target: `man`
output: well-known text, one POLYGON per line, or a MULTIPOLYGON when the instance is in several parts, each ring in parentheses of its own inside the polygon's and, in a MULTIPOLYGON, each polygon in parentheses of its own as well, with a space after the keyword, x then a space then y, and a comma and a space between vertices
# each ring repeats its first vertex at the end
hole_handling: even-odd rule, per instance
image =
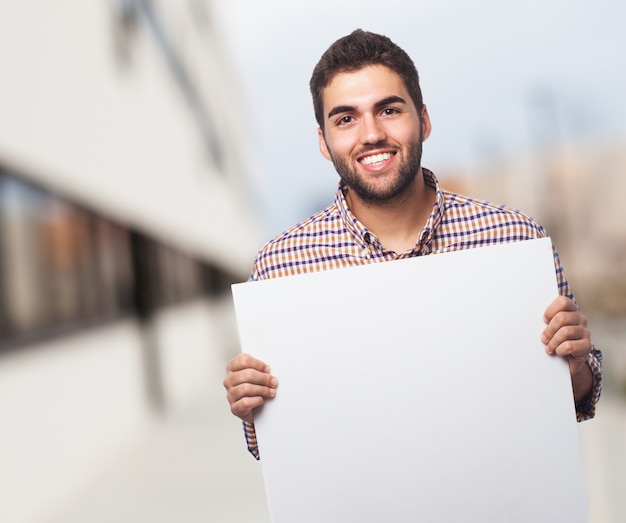
MULTIPOLYGON (((546 233, 540 224, 522 213, 441 190, 433 173, 421 167, 422 144, 431 134, 431 121, 420 90, 418 74, 410 57, 387 37, 358 30, 331 45, 315 68, 310 82, 321 154, 333 163, 340 177, 340 184, 333 204, 269 242, 257 255, 250 280, 258 280, 516 241, 545 237, 546 233)), ((560 295, 543 313, 546 326, 540 336, 547 354, 568 359, 578 421, 593 418, 602 387, 601 353, 592 345, 586 319, 578 310, 555 249, 555 266, 560 295)), ((275 395, 278 382, 266 364, 244 353, 229 362, 224 383, 232 412, 243 420, 249 450, 259 459, 253 422, 253 410, 275 395)))

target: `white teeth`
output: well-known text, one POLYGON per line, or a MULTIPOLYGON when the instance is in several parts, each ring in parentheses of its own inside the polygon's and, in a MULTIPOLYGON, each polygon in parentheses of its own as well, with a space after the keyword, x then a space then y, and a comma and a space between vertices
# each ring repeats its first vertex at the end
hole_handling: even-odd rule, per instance
POLYGON ((375 163, 379 163, 387 160, 392 157, 391 153, 380 153, 382 154, 378 154, 370 156, 364 157, 360 162, 366 165, 371 165, 375 163))

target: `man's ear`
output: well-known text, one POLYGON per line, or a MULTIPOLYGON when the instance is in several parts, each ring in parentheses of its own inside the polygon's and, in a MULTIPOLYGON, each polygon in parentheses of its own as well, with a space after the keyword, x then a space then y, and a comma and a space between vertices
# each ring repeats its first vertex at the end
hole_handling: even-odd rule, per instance
POLYGON ((421 119, 422 135, 421 139, 423 143, 431 134, 432 126, 427 108, 425 104, 423 104, 421 112, 421 119))
POLYGON ((332 157, 327 146, 322 129, 318 128, 317 130, 318 134, 318 138, 320 151, 321 153, 327 160, 332 161, 332 157))

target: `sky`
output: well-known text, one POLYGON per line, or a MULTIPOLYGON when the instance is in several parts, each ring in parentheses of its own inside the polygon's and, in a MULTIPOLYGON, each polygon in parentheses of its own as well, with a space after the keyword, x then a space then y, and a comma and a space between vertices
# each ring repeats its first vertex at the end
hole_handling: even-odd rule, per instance
POLYGON ((330 43, 358 28, 385 34, 408 52, 415 62, 434 129, 424 148, 423 165, 436 172, 452 172, 497 156, 523 154, 532 147, 615 139, 626 136, 626 32, 622 30, 626 17, 626 3, 621 0, 509 0, 476 0, 469 2, 446 0, 391 0, 381 1, 329 0, 216 0, 218 24, 230 48, 237 75, 244 86, 245 122, 254 149, 253 188, 259 199, 267 233, 271 237, 332 202, 338 179, 332 165, 319 154, 315 122, 308 86, 310 73, 330 43))

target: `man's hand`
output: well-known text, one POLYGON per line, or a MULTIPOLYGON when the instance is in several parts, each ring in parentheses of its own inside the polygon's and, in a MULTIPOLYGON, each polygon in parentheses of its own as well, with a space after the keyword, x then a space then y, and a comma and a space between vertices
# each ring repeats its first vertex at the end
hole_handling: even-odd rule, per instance
POLYGON ((577 401, 585 396, 591 388, 592 384, 591 372, 587 363, 589 354, 592 348, 590 333, 587 327, 587 320, 572 300, 561 295, 549 305, 544 314, 544 319, 546 326, 541 336, 541 341, 545 344, 547 354, 564 357, 568 360, 574 393, 575 400, 577 401))
POLYGON ((227 392, 227 398, 231 408, 231 412, 243 420, 252 423, 253 419, 253 409, 262 405, 266 398, 274 398, 276 391, 277 379, 271 375, 269 366, 247 354, 241 354, 228 362, 227 367, 227 374, 223 382, 227 392))

